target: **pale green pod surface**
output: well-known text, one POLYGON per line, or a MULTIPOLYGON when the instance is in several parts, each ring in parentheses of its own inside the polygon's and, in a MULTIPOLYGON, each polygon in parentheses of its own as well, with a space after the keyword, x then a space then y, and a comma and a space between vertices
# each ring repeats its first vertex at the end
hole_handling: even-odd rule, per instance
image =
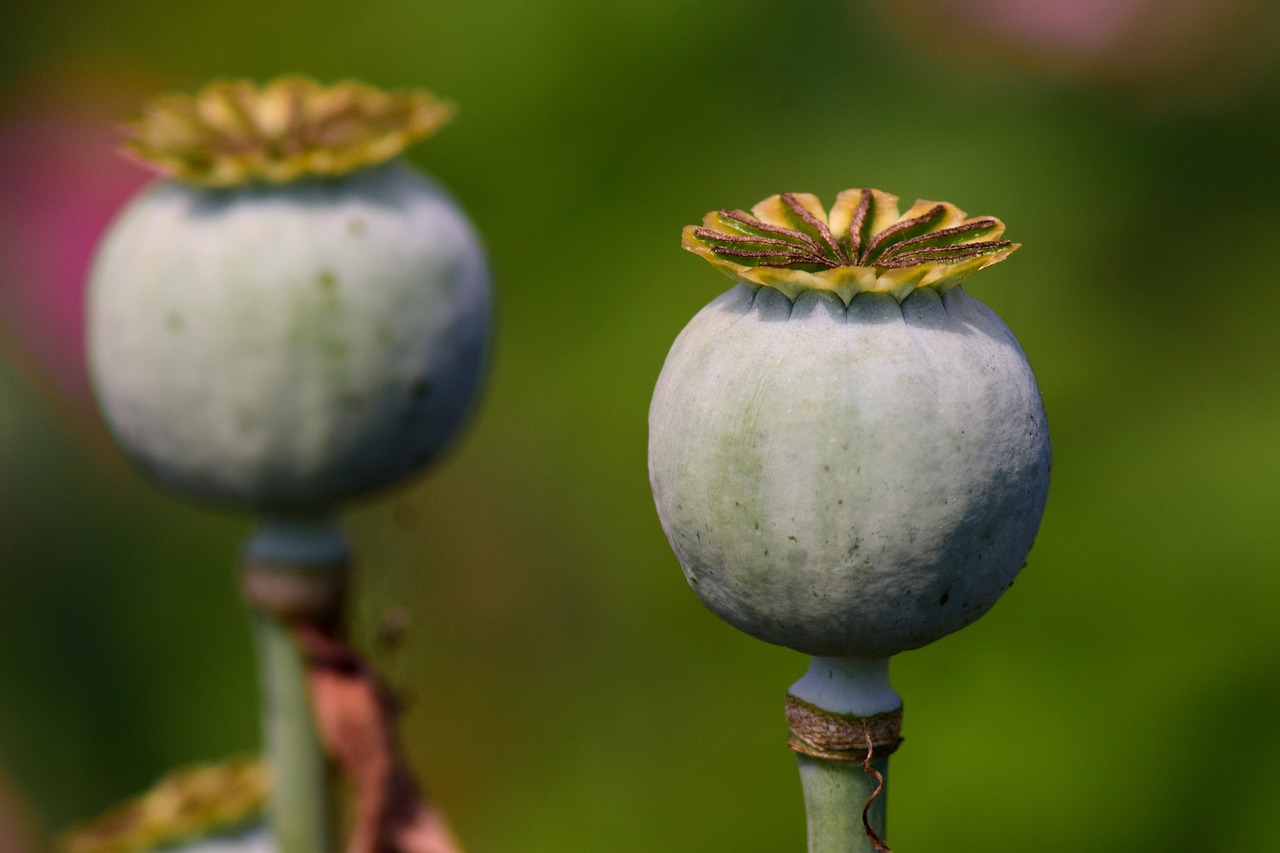
POLYGON ((992 606, 1024 565, 1045 506, 1051 455, 1044 410, 1027 358, 1005 323, 953 281, 907 289, 900 297, 872 273, 870 286, 848 290, 800 284, 790 295, 742 276, 743 282, 704 308, 677 337, 659 377, 650 412, 649 468, 659 518, 692 589, 715 614, 753 636, 812 655, 881 658, 927 644, 974 621, 992 606))
POLYGON ((474 230, 440 188, 398 161, 338 178, 306 178, 280 186, 198 187, 159 181, 130 205, 110 230, 93 268, 89 309, 89 350, 93 380, 106 417, 121 447, 150 474, 189 493, 274 512, 323 506, 402 479, 439 456, 470 410, 481 380, 490 318, 489 273, 474 230))
POLYGON ((700 312, 678 337, 659 378, 650 413, 650 472, 660 519, 692 588, 713 611, 748 634, 813 655, 883 657, 931 642, 981 616, 1011 583, 1032 545, 1048 492, 1049 450, 1045 418, 1033 375, 1016 340, 999 318, 958 286, 941 296, 929 289, 915 291, 900 304, 888 294, 860 294, 846 308, 835 295, 816 291, 800 295, 794 304, 777 291, 738 286, 700 312))

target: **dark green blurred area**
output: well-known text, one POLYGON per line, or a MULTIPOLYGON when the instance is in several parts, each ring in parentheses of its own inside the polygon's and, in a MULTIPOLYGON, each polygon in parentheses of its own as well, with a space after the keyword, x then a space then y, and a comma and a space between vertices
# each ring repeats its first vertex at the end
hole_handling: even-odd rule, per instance
MULTIPOLYGON (((730 283, 679 248, 679 229, 715 207, 746 207, 771 193, 871 186, 1002 217, 1024 249, 968 286, 1014 328, 1038 373, 1053 434, 1055 466, 1048 512, 1028 567, 1001 604, 973 628, 894 661, 893 682, 906 701, 905 746, 893 759, 889 838, 897 851, 1280 850, 1280 368, 1280 283, 1275 261, 1280 219, 1280 77, 1261 65, 1241 87, 1195 101, 985 64, 914 42, 865 4, 647 0, 460 3, 208 3, 17 1, 0 36, 0 86, 61 63, 141 70, 182 89, 215 77, 305 72, 325 81, 352 76, 383 86, 425 85, 460 105, 458 120, 410 155, 454 192, 486 237, 497 277, 499 313, 491 384, 472 428, 453 456, 424 480, 355 508, 348 516, 363 572, 354 632, 372 650, 382 611, 400 605, 413 619, 403 647, 373 655, 409 700, 406 737, 412 757, 470 851, 772 851, 804 849, 802 801, 781 709, 785 689, 807 666, 802 656, 740 636, 706 612, 687 589, 651 506, 645 460, 647 402, 667 348, 686 320, 730 283)), ((0 776, 49 835, 143 789, 170 767, 257 748, 257 685, 249 631, 232 572, 250 520, 185 502, 139 481, 28 369, 0 363, 0 776)))

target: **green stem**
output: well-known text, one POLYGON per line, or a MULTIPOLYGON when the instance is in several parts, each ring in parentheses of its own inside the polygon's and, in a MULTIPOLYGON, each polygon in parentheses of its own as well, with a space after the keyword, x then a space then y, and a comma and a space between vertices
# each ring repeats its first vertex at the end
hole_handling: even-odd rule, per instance
POLYGON ((267 520, 251 538, 245 552, 244 590, 252 608, 260 660, 264 743, 272 775, 269 821, 278 853, 336 853, 336 819, 329 764, 318 735, 305 659, 289 623, 297 619, 335 618, 341 609, 341 596, 349 560, 345 537, 325 519, 267 520))
MULTIPOLYGON (((878 846, 867 830, 868 825, 879 839, 885 839, 887 800, 888 757, 870 761, 868 773, 861 761, 842 761, 799 754, 798 759, 806 809, 809 853, 876 853, 887 848, 878 846), (862 816, 869 802, 866 825, 862 816)), ((891 688, 888 677, 888 659, 868 660, 849 658, 814 657, 805 676, 791 686, 788 694, 827 712, 850 719, 871 718, 902 709, 901 697, 891 688)))
MULTIPOLYGON (((862 817, 864 807, 872 797, 878 784, 876 777, 865 772, 861 763, 820 759, 801 754, 797 756, 806 809, 809 853, 875 853, 876 847, 864 827, 862 817)), ((869 823, 879 838, 885 838, 886 822, 886 791, 882 791, 872 803, 868 816, 869 823)), ((887 785, 888 758, 874 760, 871 766, 885 777, 887 785)))
POLYGON ((278 618, 258 611, 254 616, 261 666, 263 698, 263 726, 265 746, 272 774, 269 820, 279 853, 312 853, 335 850, 327 764, 316 733, 310 696, 306 681, 305 663, 289 629, 278 618))

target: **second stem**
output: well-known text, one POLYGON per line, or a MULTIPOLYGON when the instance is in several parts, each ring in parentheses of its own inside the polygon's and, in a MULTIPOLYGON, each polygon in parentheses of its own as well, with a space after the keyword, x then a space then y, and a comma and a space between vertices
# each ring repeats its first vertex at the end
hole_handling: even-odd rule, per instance
POLYGON ((350 560, 346 538, 327 518, 267 519, 246 545, 242 582, 245 596, 252 609, 259 650, 262 680, 264 743, 272 776, 268 821, 279 853, 336 853, 337 824, 330 765, 318 733, 306 659, 294 631, 297 623, 328 623, 341 618, 350 560))

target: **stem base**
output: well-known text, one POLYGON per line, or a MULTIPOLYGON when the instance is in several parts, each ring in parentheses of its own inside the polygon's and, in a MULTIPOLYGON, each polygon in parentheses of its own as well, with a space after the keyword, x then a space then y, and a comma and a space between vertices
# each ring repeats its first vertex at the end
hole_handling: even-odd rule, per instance
MULTIPOLYGON (((863 824, 863 809, 871 800, 867 818, 868 824, 880 839, 885 838, 887 799, 884 789, 872 800, 879 782, 875 776, 864 771, 862 765, 858 763, 815 758, 802 754, 797 756, 806 809, 809 853, 874 853, 889 849, 871 839, 863 824)), ((887 788, 888 758, 873 760, 870 766, 884 777, 887 788)))

